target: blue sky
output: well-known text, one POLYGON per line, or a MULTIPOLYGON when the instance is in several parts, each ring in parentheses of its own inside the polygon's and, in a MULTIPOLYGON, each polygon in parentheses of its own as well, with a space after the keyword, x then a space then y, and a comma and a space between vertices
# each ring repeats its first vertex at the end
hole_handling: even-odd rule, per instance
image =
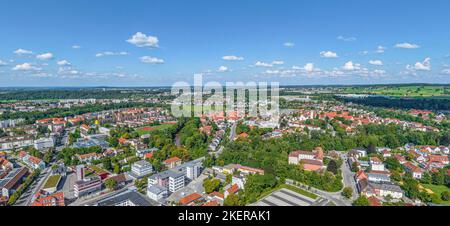
POLYGON ((450 18, 448 1, 413 1, 409 0, 387 1, 342 0, 286 1, 229 0, 225 1, 198 0, 188 1, 160 1, 78 0, 66 1, 48 0, 4 0, 0 9, 0 86, 147 86, 170 85, 178 81, 191 82, 194 74, 203 74, 204 81, 277 81, 284 85, 403 83, 423 82, 432 83, 450 83, 450 18))

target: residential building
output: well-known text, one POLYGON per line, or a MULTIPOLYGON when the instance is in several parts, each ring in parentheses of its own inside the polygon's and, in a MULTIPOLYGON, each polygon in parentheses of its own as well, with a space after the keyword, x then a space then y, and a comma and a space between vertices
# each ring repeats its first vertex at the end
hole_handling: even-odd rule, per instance
POLYGON ((34 206, 65 206, 64 193, 62 192, 55 193, 53 194, 47 195, 41 192, 37 192, 39 193, 36 193, 34 199, 35 199, 31 205, 34 206))
POLYGON ((78 198, 82 196, 94 193, 101 190, 102 185, 102 181, 100 177, 101 176, 92 176, 81 180, 75 181, 74 186, 74 196, 78 198))
POLYGON ((129 171, 129 176, 135 179, 138 179, 144 177, 153 173, 153 167, 150 163, 145 160, 141 160, 132 164, 131 171, 130 173, 129 171))
POLYGON ((168 197, 168 189, 165 187, 158 185, 149 185, 147 189, 147 196, 151 199, 158 202, 163 202, 161 201, 168 197))

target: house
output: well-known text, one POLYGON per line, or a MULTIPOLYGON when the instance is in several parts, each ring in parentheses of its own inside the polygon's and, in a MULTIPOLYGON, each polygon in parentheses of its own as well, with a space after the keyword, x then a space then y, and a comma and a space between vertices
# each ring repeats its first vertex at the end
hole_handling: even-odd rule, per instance
POLYGON ((398 160, 400 164, 403 164, 407 162, 404 156, 403 156, 399 154, 395 154, 394 157, 395 158, 398 160))
POLYGON ((163 162, 166 167, 170 169, 174 168, 180 165, 181 165, 181 159, 175 156, 175 157, 170 158, 166 160, 163 162))
POLYGON ((45 162, 42 160, 36 157, 30 155, 24 151, 20 151, 22 152, 19 152, 19 159, 24 162, 27 166, 33 169, 41 169, 41 170, 45 168, 45 162))
POLYGON ((50 149, 48 148, 53 148, 55 143, 54 139, 51 137, 49 138, 43 138, 35 140, 34 141, 34 145, 35 149, 39 150, 50 149))
POLYGON ((393 198, 399 199, 403 197, 403 192, 401 188, 397 185, 390 183, 385 183, 373 182, 366 180, 368 179, 362 179, 364 180, 360 180, 357 184, 358 191, 363 195, 370 197, 374 196, 383 197, 391 196, 393 198))
POLYGON ((202 198, 202 195, 201 195, 197 193, 193 193, 180 199, 180 202, 179 200, 180 205, 185 206, 189 205, 198 200, 202 198))
POLYGON ((227 189, 226 190, 224 194, 224 196, 225 198, 229 196, 231 194, 236 194, 238 192, 239 188, 238 184, 234 184, 227 189))
POLYGON ((79 161, 83 163, 88 163, 94 160, 96 160, 100 159, 99 155, 98 154, 94 152, 95 153, 91 153, 79 155, 78 156, 79 161))
POLYGON ((18 187, 21 183, 23 178, 28 174, 28 170, 25 166, 20 168, 16 168, 10 171, 6 176, 1 179, 0 180, 0 198, 1 196, 5 197, 9 197, 18 187))
POLYGON ((433 163, 439 163, 444 165, 448 165, 449 163, 449 159, 447 155, 429 155, 428 158, 428 162, 433 163))
POLYGON ((31 205, 34 206, 65 206, 64 195, 64 193, 63 192, 53 193, 55 194, 46 195, 41 192, 39 192, 35 194, 35 199, 31 205))
POLYGON ((368 179, 368 177, 363 170, 361 170, 357 172, 354 177, 355 177, 355 181, 357 182, 361 180, 368 179))
POLYGON ((417 179, 421 179, 424 172, 424 170, 419 167, 415 165, 410 162, 405 162, 407 163, 403 164, 405 171, 412 174, 413 178, 417 179))
POLYGON ((318 147, 313 151, 295 151, 289 154, 289 159, 288 157, 289 164, 294 164, 296 165, 303 160, 313 160, 316 162, 307 161, 307 164, 311 164, 316 165, 317 161, 322 163, 323 161, 324 154, 322 148, 318 147))
POLYGON ((216 200, 211 200, 213 201, 209 201, 203 204, 202 206, 219 206, 220 205, 218 201, 216 200))
POLYGON ((84 178, 85 179, 75 181, 74 186, 74 196, 78 198, 80 197, 100 191, 102 186, 102 181, 100 176, 90 176, 92 177, 84 178))
POLYGON ((385 170, 383 162, 377 157, 371 157, 369 161, 369 162, 371 169, 371 170, 376 171, 383 171, 385 170))
POLYGON ((371 172, 370 170, 368 174, 367 172, 368 178, 368 180, 372 182, 391 182, 390 175, 391 174, 387 171, 376 171, 372 170, 371 172))

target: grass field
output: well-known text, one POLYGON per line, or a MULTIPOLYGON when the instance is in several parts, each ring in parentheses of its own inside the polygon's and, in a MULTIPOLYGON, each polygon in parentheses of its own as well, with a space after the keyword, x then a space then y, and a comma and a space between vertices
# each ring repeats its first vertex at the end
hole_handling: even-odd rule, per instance
POLYGON ((50 176, 46 182, 44 186, 44 189, 56 187, 61 179, 61 176, 59 175, 52 175, 54 176, 50 176))
POLYGON ((364 87, 360 87, 354 86, 356 87, 347 87, 342 90, 344 93, 365 94, 370 94, 383 95, 397 97, 428 97, 445 96, 449 96, 450 92, 450 86, 382 86, 364 87))
POLYGON ((149 134, 155 131, 160 130, 166 129, 171 127, 175 125, 169 124, 163 124, 161 125, 153 126, 149 126, 138 128, 137 131, 140 136, 142 135, 149 134))
MULTIPOLYGON (((423 184, 422 185, 422 186, 433 191, 435 193, 439 195, 440 198, 442 192, 446 191, 450 192, 450 188, 446 187, 448 186, 441 185, 423 184)), ((439 204, 443 204, 447 206, 450 206, 450 200, 448 201, 441 201, 443 202, 439 204)))

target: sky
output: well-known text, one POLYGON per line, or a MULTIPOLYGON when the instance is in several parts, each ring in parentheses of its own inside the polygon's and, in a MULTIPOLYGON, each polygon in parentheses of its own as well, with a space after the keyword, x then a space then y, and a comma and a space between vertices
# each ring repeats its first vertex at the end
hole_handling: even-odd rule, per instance
POLYGON ((380 0, 316 0, 312 1, 226 0, 178 0, 135 0, 131 1, 119 0, 3 0, 0 9, 0 87, 24 86, 166 86, 182 81, 192 83, 194 75, 202 75, 205 83, 209 81, 228 82, 278 82, 283 85, 385 84, 400 83, 450 83, 450 1, 380 0))

